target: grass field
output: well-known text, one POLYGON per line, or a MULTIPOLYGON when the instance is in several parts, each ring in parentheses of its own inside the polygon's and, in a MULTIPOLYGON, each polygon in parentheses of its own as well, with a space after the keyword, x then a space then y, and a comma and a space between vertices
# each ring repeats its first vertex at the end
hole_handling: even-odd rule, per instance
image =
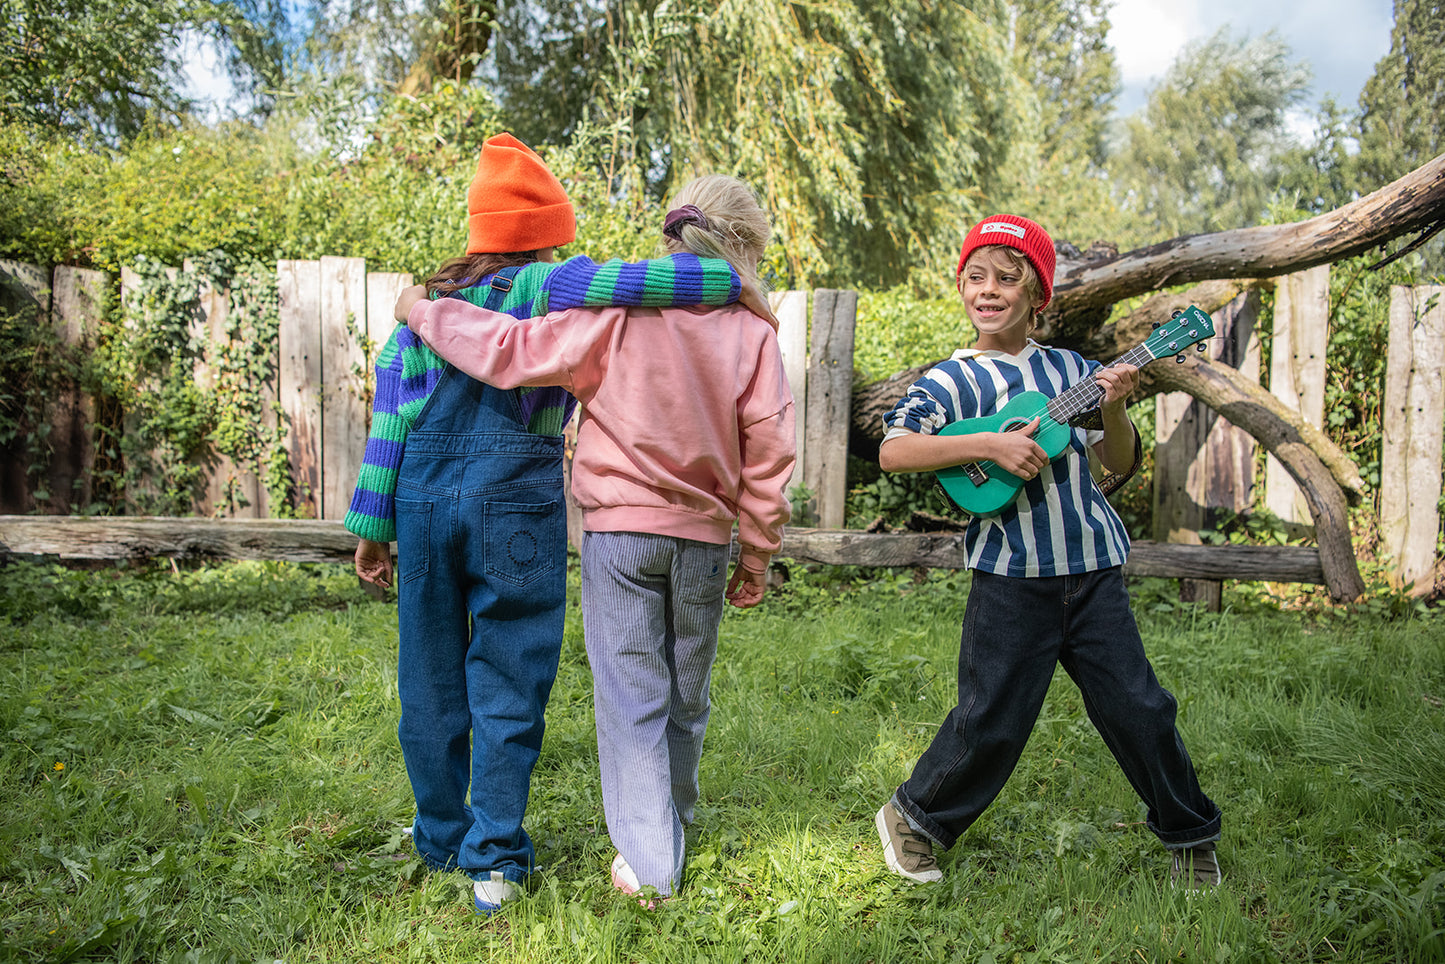
POLYGON ((1135 582, 1135 607, 1159 677, 1181 702, 1180 724, 1206 790, 1225 809, 1224 886, 1194 898, 1168 887, 1168 857, 1142 825, 1142 809, 1084 715, 1078 693, 1060 672, 1022 762, 997 802, 943 861, 944 883, 912 887, 884 871, 871 816, 907 771, 950 706, 966 575, 802 572, 755 611, 728 613, 713 684, 714 714, 702 771, 703 796, 684 890, 651 914, 610 890, 580 614, 572 608, 528 821, 544 865, 529 896, 487 922, 471 914, 467 879, 425 870, 409 851, 410 794, 396 742, 395 605, 369 600, 341 567, 235 564, 174 573, 167 567, 81 573, 28 564, 6 567, 0 589, 0 959, 18 961, 1034 962, 1133 961, 1445 961, 1445 615, 1378 603, 1353 611, 1282 609, 1254 588, 1227 588, 1222 615, 1178 606, 1171 582, 1135 582))

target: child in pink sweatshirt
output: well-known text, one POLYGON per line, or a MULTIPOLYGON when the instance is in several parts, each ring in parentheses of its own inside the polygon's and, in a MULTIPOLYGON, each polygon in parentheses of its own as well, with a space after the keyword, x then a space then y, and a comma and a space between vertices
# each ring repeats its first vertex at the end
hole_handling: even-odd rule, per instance
MULTIPOLYGON (((566 387, 583 405, 573 472, 573 495, 583 514, 582 593, 586 645, 592 669, 604 806, 610 836, 619 852, 612 865, 612 883, 628 894, 649 886, 665 897, 680 884, 684 861, 684 827, 691 822, 698 793, 698 767, 710 707, 708 688, 725 597, 740 609, 758 604, 766 590, 765 574, 790 513, 785 491, 795 458, 793 403, 773 325, 744 308, 576 309, 523 320, 448 299, 413 304, 407 322, 435 352, 467 374, 500 388, 549 385, 566 387), (738 524, 739 562, 726 575, 733 522, 738 524)), ((665 250, 728 259, 743 278, 756 284, 757 266, 772 230, 751 188, 733 178, 712 174, 683 187, 663 225, 665 250)))

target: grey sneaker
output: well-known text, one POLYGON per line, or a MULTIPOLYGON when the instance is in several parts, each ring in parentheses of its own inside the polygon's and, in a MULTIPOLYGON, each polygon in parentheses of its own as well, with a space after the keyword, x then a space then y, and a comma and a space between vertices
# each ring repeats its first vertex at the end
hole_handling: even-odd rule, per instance
POLYGON ((1223 879, 1216 855, 1214 842, 1202 845, 1172 850, 1171 880, 1175 886, 1196 890, 1208 889, 1219 885, 1223 879))
POLYGON ((943 875, 937 866, 931 843, 927 838, 916 833, 890 802, 884 804, 876 816, 875 823, 883 849, 885 861, 889 869, 910 880, 921 883, 930 883, 940 881, 943 875))

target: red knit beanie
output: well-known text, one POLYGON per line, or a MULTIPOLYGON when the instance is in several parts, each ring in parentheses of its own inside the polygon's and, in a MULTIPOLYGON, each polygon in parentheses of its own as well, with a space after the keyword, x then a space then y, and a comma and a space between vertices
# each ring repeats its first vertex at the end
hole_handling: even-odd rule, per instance
POLYGON ((506 253, 532 251, 567 244, 576 238, 576 222, 574 209, 561 184, 537 154, 510 134, 502 133, 486 139, 481 150, 477 171, 468 191, 469 231, 467 253, 506 253))
POLYGON ((955 276, 961 273, 970 254, 977 248, 992 245, 1006 245, 1020 250, 1038 273, 1042 287, 1043 299, 1037 310, 1042 310, 1052 298, 1056 257, 1054 243, 1046 231, 1036 222, 1020 216, 1003 214, 987 217, 974 226, 965 239, 955 276))

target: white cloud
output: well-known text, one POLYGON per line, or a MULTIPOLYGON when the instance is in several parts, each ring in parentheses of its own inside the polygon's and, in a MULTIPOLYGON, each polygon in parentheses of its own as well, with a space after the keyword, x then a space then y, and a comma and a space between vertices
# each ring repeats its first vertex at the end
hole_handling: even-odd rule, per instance
POLYGON ((197 102, 197 114, 207 122, 215 122, 233 109, 236 93, 215 40, 195 31, 187 31, 181 43, 183 83, 182 94, 197 102))
POLYGON ((1257 37, 1273 29, 1290 47, 1294 58, 1309 63, 1314 78, 1309 106, 1311 110, 1324 95, 1331 95, 1345 107, 1354 104, 1375 63, 1389 51, 1393 11, 1390 0, 1198 0, 1115 0, 1110 10, 1110 42, 1115 51, 1123 89, 1116 105, 1120 114, 1129 114, 1143 106, 1147 90, 1160 80, 1186 43, 1205 40, 1224 27, 1237 39, 1257 37))
POLYGON ((1122 82, 1125 87, 1147 86, 1161 78, 1185 43, 1202 31, 1194 2, 1159 2, 1155 0, 1116 0, 1109 14, 1111 25, 1109 39, 1114 48, 1122 82))

